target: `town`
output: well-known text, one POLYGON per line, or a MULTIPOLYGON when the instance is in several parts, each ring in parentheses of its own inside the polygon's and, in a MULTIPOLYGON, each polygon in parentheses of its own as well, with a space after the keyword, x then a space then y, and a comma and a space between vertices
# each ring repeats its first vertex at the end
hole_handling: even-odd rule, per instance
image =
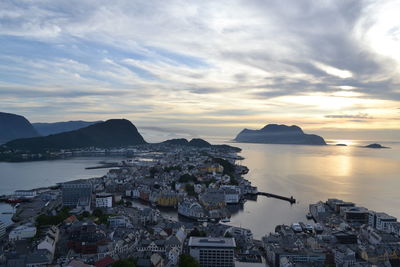
MULTIPOLYGON (((11 226, 0 222, 1 250, 0 260, 2 266, 71 266, 75 267, 92 266, 100 267, 113 266, 328 266, 398 266, 400 262, 400 224, 396 218, 381 212, 375 212, 343 200, 333 199, 310 205, 307 223, 297 222, 287 225, 277 225, 274 233, 268 233, 260 240, 254 239, 251 229, 228 225, 232 213, 248 199, 258 194, 258 189, 242 176, 249 171, 247 167, 238 165, 237 149, 229 146, 188 147, 171 144, 159 144, 129 150, 130 158, 120 162, 106 163, 91 168, 109 168, 107 174, 102 177, 71 181, 49 187, 30 190, 18 190, 11 196, 3 196, 2 200, 14 204, 16 209, 11 226), (164 210, 175 211, 179 216, 179 220, 171 217, 164 210)), ((79 153, 97 153, 97 149, 79 153)))

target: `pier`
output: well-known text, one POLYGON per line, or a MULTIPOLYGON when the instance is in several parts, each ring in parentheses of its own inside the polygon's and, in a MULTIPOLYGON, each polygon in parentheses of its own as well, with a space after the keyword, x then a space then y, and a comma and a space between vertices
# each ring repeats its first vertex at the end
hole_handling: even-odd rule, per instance
POLYGON ((275 198, 287 201, 291 204, 295 204, 296 203, 296 199, 291 196, 292 197, 287 197, 283 196, 270 193, 262 192, 258 192, 257 195, 261 195, 271 198, 275 198))

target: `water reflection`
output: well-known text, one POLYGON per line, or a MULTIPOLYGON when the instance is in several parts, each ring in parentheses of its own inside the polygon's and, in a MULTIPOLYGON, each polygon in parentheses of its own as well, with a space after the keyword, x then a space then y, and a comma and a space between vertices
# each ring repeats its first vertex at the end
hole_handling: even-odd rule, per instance
POLYGON ((248 166, 250 170, 246 177, 262 191, 289 196, 293 195, 299 202, 291 207, 287 202, 271 198, 259 197, 257 202, 245 202, 244 211, 232 216, 230 224, 247 227, 253 230, 256 237, 260 237, 269 231, 273 231, 276 224, 289 223, 297 221, 306 221, 305 215, 308 209, 308 204, 320 200, 324 200, 331 197, 342 198, 373 210, 384 211, 400 218, 400 199, 397 192, 400 185, 400 160, 399 145, 391 145, 392 149, 374 150, 353 146, 325 146, 321 147, 311 146, 302 146, 255 144, 236 144, 243 149, 241 154, 245 159, 241 161, 241 164, 248 166))

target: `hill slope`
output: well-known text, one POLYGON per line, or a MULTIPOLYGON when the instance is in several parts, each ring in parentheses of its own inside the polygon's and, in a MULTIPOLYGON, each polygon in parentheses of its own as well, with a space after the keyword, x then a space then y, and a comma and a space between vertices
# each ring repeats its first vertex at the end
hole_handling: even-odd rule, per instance
POLYGON ((309 134, 305 134, 300 127, 294 125, 292 126, 281 125, 273 124, 269 124, 259 130, 254 130, 244 129, 236 136, 235 141, 239 142, 252 143, 284 144, 292 144, 315 145, 326 145, 325 140, 321 137, 317 135, 309 134))
POLYGON ((27 150, 33 152, 38 152, 48 150, 68 149, 90 147, 100 147, 104 148, 125 146, 134 145, 146 144, 146 142, 137 130, 137 129, 130 121, 123 119, 114 119, 89 126, 78 130, 51 135, 44 137, 40 137, 14 140, 5 144, 5 146, 15 149, 27 150))
POLYGON ((8 113, 0 112, 0 144, 2 144, 15 139, 22 138, 26 138, 40 136, 28 120, 24 117, 19 115, 8 113))
POLYGON ((97 123, 104 122, 102 121, 95 121, 91 122, 83 121, 69 121, 65 122, 45 123, 32 123, 33 126, 40 135, 45 136, 53 134, 57 134, 59 133, 77 130, 97 123))

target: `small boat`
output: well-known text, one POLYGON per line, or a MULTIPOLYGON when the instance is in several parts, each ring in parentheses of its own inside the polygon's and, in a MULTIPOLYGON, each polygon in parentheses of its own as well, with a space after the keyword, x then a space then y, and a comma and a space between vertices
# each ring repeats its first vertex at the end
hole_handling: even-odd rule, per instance
POLYGON ((313 226, 310 224, 306 224, 305 228, 306 230, 306 232, 311 233, 313 232, 313 226))
POLYGON ((200 218, 196 220, 199 222, 205 222, 209 221, 205 218, 200 218))
POLYGON ((227 216, 226 218, 221 219, 221 222, 227 223, 225 222, 230 222, 230 220, 227 216))
POLYGON ((303 222, 299 222, 299 224, 302 229, 302 231, 306 232, 306 226, 303 222))
POLYGON ((293 223, 291 226, 292 230, 296 233, 298 233, 302 232, 302 228, 299 223, 293 223))
POLYGON ((311 213, 307 213, 306 218, 309 220, 313 219, 313 217, 311 213))
POLYGON ((324 230, 322 225, 318 223, 317 223, 314 228, 316 233, 319 234, 321 234, 323 231, 324 230))

